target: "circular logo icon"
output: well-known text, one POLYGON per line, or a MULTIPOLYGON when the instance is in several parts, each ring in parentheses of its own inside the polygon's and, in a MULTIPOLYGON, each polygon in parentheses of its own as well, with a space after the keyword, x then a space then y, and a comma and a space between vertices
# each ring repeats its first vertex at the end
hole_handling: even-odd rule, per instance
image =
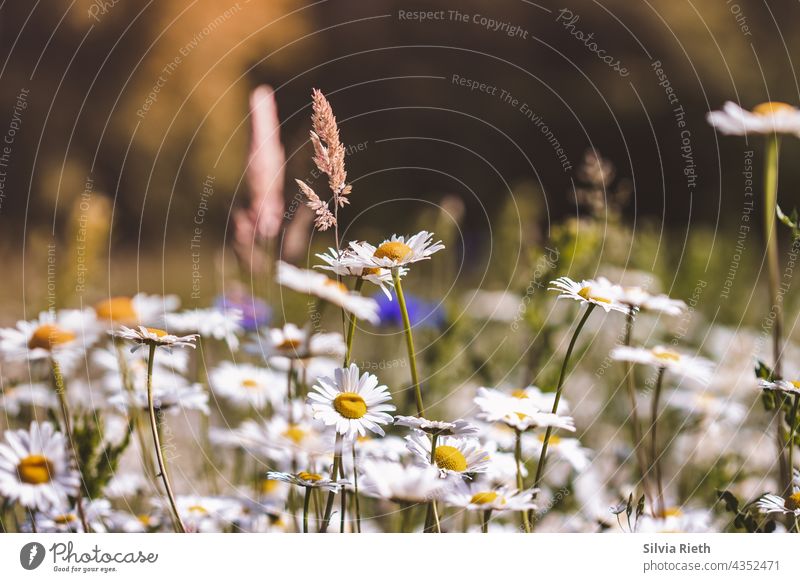
POLYGON ((41 565, 45 557, 46 552, 44 546, 37 542, 30 542, 23 546, 20 552, 20 562, 23 568, 27 570, 33 570, 41 565))

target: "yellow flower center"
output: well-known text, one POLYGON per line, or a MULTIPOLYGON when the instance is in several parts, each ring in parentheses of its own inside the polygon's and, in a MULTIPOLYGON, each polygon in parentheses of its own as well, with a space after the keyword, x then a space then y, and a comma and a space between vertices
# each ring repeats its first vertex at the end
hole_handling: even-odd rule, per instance
POLYGON ((683 515, 681 509, 677 507, 674 507, 665 509, 661 516, 662 518, 673 517, 679 517, 683 515))
POLYGON ((680 354, 669 350, 653 350, 653 355, 662 360, 675 361, 679 361, 681 358, 680 354))
POLYGON ((403 261, 412 251, 410 247, 402 242, 397 241, 383 242, 376 250, 374 253, 374 258, 387 258, 395 262, 403 261))
POLYGON ((366 268, 363 268, 362 273, 362 277, 368 276, 370 275, 379 276, 381 273, 382 269, 377 267, 371 267, 366 268))
POLYGON ((367 411, 367 405, 363 398, 358 394, 349 392, 345 392, 338 395, 333 402, 334 409, 342 416, 348 419, 358 419, 364 416, 367 411))
POLYGON ((71 513, 64 514, 58 515, 53 518, 54 523, 64 525, 77 521, 76 515, 71 513))
POLYGON ((526 399, 529 397, 528 396, 527 392, 523 389, 514 389, 511 394, 514 398, 522 399, 526 399))
POLYGON ((790 384, 791 384, 796 388, 800 388, 800 381, 791 381, 790 384))
POLYGON ((437 466, 441 469, 459 472, 463 472, 467 470, 467 461, 464 455, 456 447, 445 445, 441 445, 436 447, 434 455, 434 460, 437 466))
POLYGON ((200 505, 193 505, 188 508, 188 512, 193 513, 206 514, 208 513, 207 509, 200 505))
POLYGON ((270 494, 277 490, 279 483, 278 481, 269 479, 262 480, 260 489, 262 494, 270 494))
POLYGON ((608 299, 597 295, 592 294, 592 289, 588 286, 587 286, 580 289, 577 294, 584 299, 588 301, 593 301, 607 303, 612 302, 608 299))
POLYGON ((281 343, 277 345, 277 348, 283 350, 298 349, 302 344, 302 340, 297 339, 285 338, 281 343))
POLYGON ((800 491, 787 497, 785 501, 785 506, 787 510, 794 511, 800 509, 800 491))
POLYGON ((246 379, 242 380, 241 385, 244 388, 251 389, 256 388, 259 386, 258 382, 252 379, 246 379))
POLYGON ((31 336, 27 345, 31 349, 39 348, 49 350, 72 341, 76 338, 75 334, 62 329, 55 325, 51 324, 46 324, 37 328, 31 336))
POLYGON ((157 337, 159 338, 163 337, 167 335, 167 331, 157 328, 153 328, 149 327, 145 329, 150 333, 153 334, 157 337))
POLYGON ((336 280, 328 279, 323 283, 327 286, 336 288, 340 291, 345 293, 349 293, 349 290, 346 285, 336 280))
POLYGON ((138 521, 146 527, 150 527, 151 523, 151 519, 149 515, 145 514, 141 514, 137 516, 138 521))
POLYGON ((17 472, 21 481, 27 484, 36 485, 46 484, 51 481, 51 475, 53 471, 51 463, 45 456, 36 454, 27 456, 21 460, 17 467, 17 472))
POLYGON ((99 319, 106 319, 115 322, 133 322, 138 320, 138 315, 134 307, 132 299, 128 297, 114 297, 96 304, 94 308, 99 319))
POLYGON ((295 424, 291 424, 283 434, 283 436, 287 438, 297 444, 301 443, 305 436, 305 431, 295 424))
POLYGON ((773 115, 780 112, 792 112, 796 110, 796 108, 789 104, 782 102, 765 102, 755 106, 752 110, 753 113, 757 115, 764 116, 773 115))
POLYGON ((322 476, 318 474, 302 471, 297 474, 297 477, 305 481, 316 482, 322 480, 322 476))
POLYGON ((497 493, 493 491, 488 491, 484 492, 479 492, 473 495, 470 500, 470 504, 483 505, 493 503, 498 497, 497 493))
MULTIPOLYGON (((560 443, 561 439, 559 436, 552 434, 549 440, 549 445, 556 445, 560 443)), ((545 438, 545 434, 540 434, 538 437, 539 441, 543 443, 545 438)))

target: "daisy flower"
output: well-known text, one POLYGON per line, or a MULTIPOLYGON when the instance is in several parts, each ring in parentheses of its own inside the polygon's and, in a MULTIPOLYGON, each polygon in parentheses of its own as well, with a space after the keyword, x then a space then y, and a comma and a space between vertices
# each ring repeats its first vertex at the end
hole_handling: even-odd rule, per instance
POLYGON ((303 487, 312 488, 320 488, 324 490, 337 492, 343 487, 347 486, 349 482, 345 480, 334 481, 319 474, 303 471, 295 473, 276 472, 272 471, 267 473, 267 479, 279 481, 303 487))
POLYGON ((457 481, 445 494, 444 501, 449 505, 475 511, 491 511, 495 512, 512 511, 522 511, 535 510, 537 506, 533 500, 535 490, 522 491, 522 492, 504 487, 496 488, 487 487, 485 483, 457 481))
POLYGON ((311 334, 306 330, 299 328, 296 324, 288 323, 279 328, 271 328, 265 338, 265 345, 251 345, 249 351, 268 357, 281 357, 295 359, 305 359, 323 356, 332 356, 338 359, 344 355, 346 349, 343 335, 336 332, 311 334))
POLYGON ((707 114, 707 122, 725 135, 770 134, 800 134, 800 110, 786 103, 776 102, 767 102, 756 105, 751 111, 747 111, 735 103, 729 101, 724 104, 722 111, 714 111, 707 114))
MULTIPOLYGON (((83 532, 83 528, 79 517, 77 508, 73 506, 64 512, 63 508, 46 512, 44 516, 36 516, 36 523, 37 531, 41 533, 70 533, 83 532)), ((103 533, 107 532, 106 522, 111 513, 111 503, 106 499, 97 499, 93 500, 85 499, 83 503, 83 509, 90 531, 94 533, 103 533)))
POLYGON ((0 409, 4 409, 8 416, 14 417, 19 415, 22 407, 38 407, 52 409, 56 409, 59 405, 58 400, 51 386, 43 383, 33 383, 31 384, 22 384, 5 388, 0 395, 0 409))
MULTIPOLYGON (((358 437, 357 441, 359 450, 359 457, 366 459, 382 460, 396 462, 400 462, 408 456, 409 452, 404 439, 398 436, 388 435, 381 438, 373 438, 369 436, 358 437)), ((346 467, 349 459, 343 458, 346 467)))
POLYGON ((434 464, 439 470, 442 477, 454 474, 463 475, 485 472, 490 464, 490 458, 477 439, 444 436, 438 438, 432 464, 431 457, 431 439, 424 433, 415 430, 411 435, 405 437, 408 450, 413 454, 417 464, 428 465, 434 464))
MULTIPOLYGON (((153 386, 153 403, 155 411, 162 411, 176 414, 180 409, 187 410, 197 410, 206 415, 211 414, 208 405, 208 394, 200 384, 184 385, 167 384, 166 386, 153 386)), ((134 408, 145 411, 149 410, 147 394, 145 390, 138 389, 133 392, 119 392, 108 399, 109 404, 124 413, 130 408, 134 408)))
POLYGON ((325 377, 318 380, 308 398, 315 418, 321 420, 326 426, 336 426, 336 432, 351 440, 357 435, 364 436, 368 430, 384 436, 384 430, 378 425, 391 423, 392 417, 387 413, 396 410, 394 405, 384 404, 392 399, 386 385, 378 385, 377 377, 366 372, 359 377, 359 367, 352 363, 349 368, 338 368, 333 378, 325 377))
MULTIPOLYGON (((91 362, 105 372, 118 376, 123 373, 146 374, 148 354, 146 350, 132 353, 128 351, 121 352, 111 342, 106 345, 94 348, 91 354, 91 362)), ((175 374, 186 374, 189 367, 189 353, 181 350, 168 351, 164 350, 159 355, 159 359, 154 365, 156 369, 160 368, 175 374)))
POLYGON ((781 392, 790 395, 796 395, 800 394, 800 382, 796 381, 789 381, 781 379, 773 381, 763 379, 759 379, 758 382, 759 387, 763 390, 781 392))
POLYGON ((378 324, 378 306, 374 299, 352 292, 341 283, 322 274, 309 270, 301 269, 279 260, 277 267, 277 283, 298 292, 312 295, 336 305, 360 319, 368 321, 373 324, 378 324))
MULTIPOLYGON (((549 452, 569 464, 577 472, 582 472, 590 465, 589 453, 589 449, 583 447, 579 439, 575 438, 566 438, 555 435, 551 435, 548 447, 549 452)), ((538 457, 541 453, 545 434, 531 435, 531 438, 523 438, 522 443, 523 454, 527 457, 538 457)))
POLYGON ((61 364, 72 364, 97 337, 94 315, 90 311, 74 310, 61 310, 57 312, 42 312, 36 320, 28 321, 19 321, 14 328, 0 329, 0 355, 7 361, 38 360, 56 358, 61 364))
POLYGON ((629 307, 619 302, 618 298, 622 290, 620 286, 612 284, 608 279, 601 277, 595 280, 587 280, 575 281, 567 277, 562 277, 550 282, 550 290, 559 292, 559 298, 565 298, 574 300, 584 304, 590 304, 599 306, 607 312, 616 311, 625 313, 629 312, 629 307))
POLYGON ((67 506, 68 497, 76 495, 80 485, 80 475, 71 465, 65 436, 54 429, 53 425, 48 422, 40 423, 32 422, 28 430, 5 431, 5 443, 0 444, 0 496, 12 502, 17 502, 26 508, 42 511, 46 511, 67 506))
MULTIPOLYGON (((392 300, 392 295, 388 287, 393 286, 393 278, 390 270, 374 267, 368 267, 358 266, 354 264, 352 251, 345 250, 339 253, 334 248, 329 248, 329 252, 315 255, 319 258, 324 261, 327 265, 316 265, 314 268, 331 271, 340 276, 347 276, 359 278, 379 287, 389 300, 392 300)), ((402 268, 401 276, 405 274, 407 270, 402 268)))
POLYGON ((280 402, 286 396, 287 384, 287 378, 269 369, 263 368, 250 364, 225 361, 213 369, 209 375, 209 385, 213 393, 221 398, 239 406, 250 406, 262 411, 268 403, 274 405, 280 402))
POLYGON ((800 491, 798 491, 785 498, 772 494, 766 494, 757 500, 756 506, 762 513, 767 514, 779 513, 787 516, 800 517, 800 491))
POLYGON ((165 330, 140 326, 136 329, 129 328, 123 325, 119 330, 113 333, 124 339, 134 342, 137 345, 130 351, 134 352, 143 346, 162 346, 168 349, 175 347, 190 347, 194 349, 196 347, 195 342, 199 336, 195 334, 183 336, 178 336, 167 333, 165 330))
POLYGON ((433 434, 443 436, 464 436, 477 434, 480 431, 478 427, 462 419, 458 419, 452 422, 429 420, 421 417, 411 416, 395 416, 394 420, 394 424, 398 426, 402 426, 418 430, 429 434, 433 434))
POLYGON ((371 497, 383 499, 402 504, 417 504, 426 503, 439 497, 445 486, 446 482, 439 478, 439 471, 433 466, 419 466, 415 465, 405 466, 397 462, 373 460, 369 459, 363 462, 361 468, 363 474, 359 480, 360 492, 371 497))
POLYGON ((559 428, 574 432, 575 429, 573 418, 538 410, 531 399, 513 397, 494 389, 480 388, 473 402, 481 409, 477 417, 487 422, 502 422, 520 431, 525 431, 535 427, 546 428, 559 428))
MULTIPOLYGON (((530 385, 524 388, 516 388, 507 392, 509 395, 519 399, 525 399, 530 400, 533 406, 543 411, 548 411, 552 410, 555 400, 555 392, 544 392, 538 386, 530 385)), ((563 396, 559 403, 559 411, 568 413, 570 409, 569 402, 563 396)))
POLYGON ((650 349, 637 347, 617 346, 610 352, 610 357, 615 360, 648 365, 658 368, 664 368, 680 376, 692 379, 703 384, 710 382, 714 364, 703 358, 685 355, 660 345, 650 349))
POLYGON ((178 309, 180 302, 179 298, 174 295, 162 296, 140 293, 132 297, 118 296, 107 299, 96 304, 94 310, 98 321, 104 322, 108 325, 118 324, 135 325, 147 325, 162 324, 166 315, 178 309))
POLYGON ((243 317, 242 311, 236 309, 224 310, 213 308, 207 308, 167 314, 165 318, 165 328, 178 333, 195 333, 202 337, 225 341, 230 351, 236 351, 239 346, 239 336, 243 331, 241 324, 243 317))
POLYGON ((707 533, 710 529, 710 515, 708 511, 703 509, 692 509, 686 510, 676 507, 666 509, 663 516, 656 517, 646 514, 641 516, 636 528, 636 533, 707 533))
POLYGON ((342 258, 343 262, 354 268, 365 268, 396 269, 423 260, 429 260, 433 254, 445 248, 441 241, 433 242, 433 234, 426 231, 421 231, 417 234, 407 237, 394 235, 376 247, 366 242, 350 242, 351 254, 342 258))
POLYGON ((719 395, 707 390, 682 389, 674 389, 667 398, 666 404, 671 406, 688 414, 692 414, 704 417, 714 421, 725 421, 735 424, 742 422, 747 414, 747 408, 740 403, 734 401, 726 396, 719 395))
MULTIPOLYGON (((179 514, 187 532, 214 533, 219 533, 230 527, 233 522, 241 515, 242 509, 241 503, 235 499, 227 497, 218 497, 188 495, 176 497, 176 502, 179 514)), ((168 511, 168 506, 160 500, 156 502, 156 506, 163 511, 168 511)))
POLYGON ((667 315, 676 316, 686 311, 687 305, 681 300, 672 299, 666 295, 662 294, 652 294, 641 287, 634 286, 632 287, 621 287, 617 299, 617 301, 631 308, 648 311, 663 313, 667 315))

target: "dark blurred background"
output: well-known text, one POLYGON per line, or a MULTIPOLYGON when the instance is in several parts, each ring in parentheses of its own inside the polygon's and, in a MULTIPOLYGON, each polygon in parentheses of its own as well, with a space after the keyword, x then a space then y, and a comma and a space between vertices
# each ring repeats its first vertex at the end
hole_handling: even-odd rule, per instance
MULTIPOLYGON (((617 176, 631 178, 632 197, 623 214, 644 228, 661 227, 663 218, 679 247, 685 232, 701 223, 731 239, 739 223, 743 184, 743 151, 752 147, 760 158, 760 144, 716 135, 703 118, 729 98, 748 108, 763 100, 800 101, 795 61, 800 47, 798 2, 745 0, 692 3, 687 0, 531 2, 524 0, 442 2, 241 0, 72 1, 5 2, 0 9, 1 79, 0 134, 16 119, 0 210, 1 251, 15 284, 7 295, 18 301, 25 290, 16 264, 50 240, 61 241, 84 191, 110 201, 110 258, 156 252, 159 259, 118 276, 143 288, 140 277, 158 269, 159 288, 170 287, 163 272, 187 270, 189 243, 204 183, 211 175, 215 187, 203 228, 204 245, 226 242, 230 211, 246 194, 245 168, 249 138, 248 95, 259 83, 275 87, 288 161, 286 199, 295 195, 290 179, 308 176, 310 169, 308 137, 311 87, 321 88, 333 104, 346 146, 364 145, 347 159, 354 190, 345 220, 386 233, 411 228, 422 205, 392 201, 411 197, 437 205, 449 194, 464 202, 464 250, 487 247, 493 220, 512 197, 527 197, 538 210, 536 228, 546 237, 550 221, 575 213, 574 175, 587 148, 595 148, 617 165, 617 176), (444 10, 443 20, 413 21, 401 16, 401 11, 444 10), (453 75, 498 88, 493 95, 453 83, 453 75), (468 17, 465 23, 447 11, 457 9, 468 17), (499 22, 496 31, 482 17, 499 22), (503 100, 503 89, 517 102, 503 100)), ((783 155, 783 184, 797 183, 797 145, 788 140, 783 155)), ((790 207, 797 197, 795 188, 783 188, 780 203, 790 207)), ((115 287, 116 276, 108 266, 108 288, 115 287)))

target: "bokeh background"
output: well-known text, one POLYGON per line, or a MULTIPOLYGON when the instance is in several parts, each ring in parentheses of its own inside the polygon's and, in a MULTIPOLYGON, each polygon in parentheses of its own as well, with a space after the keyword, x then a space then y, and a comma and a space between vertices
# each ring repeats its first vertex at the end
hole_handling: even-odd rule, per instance
MULTIPOLYGON (((759 159, 760 144, 718 136, 703 120, 707 112, 731 98, 747 107, 768 99, 796 103, 800 98, 795 62, 800 40, 791 27, 800 15, 798 3, 743 0, 695 3, 688 0, 631 2, 614 0, 411 2, 391 0, 302 2, 287 0, 116 2, 4 2, 0 10, 0 133, 11 136, 0 209, 0 256, 5 267, 0 294, 5 320, 46 307, 50 284, 60 305, 91 303, 110 294, 140 291, 179 293, 187 305, 209 303, 236 269, 229 256, 231 212, 248 196, 245 172, 250 134, 248 95, 260 83, 275 87, 287 160, 285 197, 288 205, 295 194, 293 178, 307 178, 311 169, 308 139, 311 87, 322 88, 334 106, 346 146, 357 146, 347 162, 355 193, 342 221, 352 237, 377 237, 424 227, 453 235, 445 290, 457 279, 499 290, 530 279, 525 259, 532 246, 562 236, 571 218, 593 216, 604 237, 584 239, 592 257, 575 276, 591 276, 602 261, 659 272, 672 294, 689 298, 698 278, 719 286, 734 256, 751 287, 761 267, 760 236, 754 229, 740 249, 735 248, 744 200, 744 152, 752 148, 759 159), (597 150, 617 167, 614 179, 603 187, 601 205, 581 204, 577 192, 587 183, 579 169, 586 150, 597 150), (202 298, 192 299, 192 236, 206 180, 214 182, 202 226, 202 298), (82 217, 89 222, 90 260, 86 286, 76 291, 76 233, 82 217), (451 19, 418 22, 400 17, 402 10, 457 10, 469 16, 467 23, 451 19), (623 76, 600 60, 575 31, 583 31, 628 72, 623 76), (514 36, 473 21, 476 14, 518 27, 514 36), (498 89, 493 95, 453 83, 453 74, 498 89), (548 135, 523 113, 523 103, 553 132, 548 135), (619 239, 605 236, 618 226, 628 233, 619 239), (503 89, 519 101, 515 105, 500 98, 503 89), (679 127, 676 106, 683 107, 685 126, 679 127), (670 104, 667 83, 677 99, 670 104), (560 160, 553 139, 564 151, 560 160)), ((296 241, 312 235, 306 212, 287 220, 275 246, 288 259, 303 263, 308 250, 296 241), (285 233, 294 226, 294 244, 287 246, 285 233)), ((703 305, 724 322, 746 319, 744 302, 705 300, 703 305)), ((796 143, 784 147, 783 184, 797 183, 796 143)), ((795 188, 781 189, 781 205, 791 207, 797 196, 795 188)), ((312 237, 313 249, 326 247, 330 238, 312 237)))

